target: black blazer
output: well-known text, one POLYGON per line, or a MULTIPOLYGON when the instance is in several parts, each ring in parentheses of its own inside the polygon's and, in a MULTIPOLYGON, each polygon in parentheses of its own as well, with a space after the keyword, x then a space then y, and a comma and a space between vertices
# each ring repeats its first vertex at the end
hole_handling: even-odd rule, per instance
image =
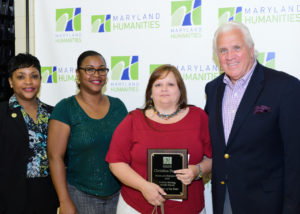
POLYGON ((223 210, 226 184, 228 188, 233 214, 263 214, 267 213, 274 214, 293 214, 300 213, 300 98, 300 84, 299 80, 285 73, 267 68, 258 63, 236 113, 231 132, 226 146, 225 143, 222 118, 222 102, 225 86, 223 82, 224 74, 220 76, 206 85, 207 102, 205 108, 209 116, 209 127, 213 152, 212 185, 213 206, 214 214, 223 214, 223 210), (266 106, 261 109, 257 108, 261 106, 266 106))
MULTIPOLYGON (((7 102, 2 102, 0 105, 0 213, 4 211, 8 213, 22 213, 27 202, 28 186, 28 179, 26 179, 26 174, 28 158, 32 155, 29 149, 29 137, 27 127, 23 118, 20 108, 14 109, 10 109, 7 102), (9 212, 5 210, 14 210, 9 212)), ((46 178, 36 179, 37 180, 42 180, 41 188, 41 192, 45 193, 46 196, 52 198, 57 205, 57 199, 50 176, 46 178)), ((46 107, 51 113, 53 107, 47 105, 46 107)))

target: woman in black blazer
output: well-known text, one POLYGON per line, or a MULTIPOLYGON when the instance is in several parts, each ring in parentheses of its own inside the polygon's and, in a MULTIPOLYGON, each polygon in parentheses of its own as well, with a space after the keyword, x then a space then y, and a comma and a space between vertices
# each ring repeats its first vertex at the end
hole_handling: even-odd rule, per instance
POLYGON ((4 102, 0 103, 0 214, 56 214, 58 205, 58 201, 49 173, 48 161, 46 148, 47 148, 48 119, 53 108, 40 101, 37 97, 40 88, 41 82, 40 64, 37 58, 29 54, 19 54, 10 60, 8 64, 9 82, 14 93, 8 102, 4 102))

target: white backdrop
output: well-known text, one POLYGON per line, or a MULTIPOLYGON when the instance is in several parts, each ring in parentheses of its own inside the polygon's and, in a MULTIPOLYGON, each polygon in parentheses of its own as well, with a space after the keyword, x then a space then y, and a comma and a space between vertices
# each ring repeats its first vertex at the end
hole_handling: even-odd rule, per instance
MULTIPOLYGON (((143 105, 145 88, 151 71, 158 65, 167 63, 175 65, 180 71, 186 83, 189 103, 203 108, 205 104, 204 88, 206 83, 219 75, 220 71, 219 67, 214 63, 212 53, 212 39, 214 32, 219 24, 230 19, 242 22, 248 26, 255 42, 255 47, 259 54, 259 61, 265 65, 288 73, 299 78, 300 74, 299 70, 300 66, 299 54, 300 46, 300 0, 231 0, 227 1, 215 0, 182 0, 114 0, 110 1, 98 0, 54 0, 50 1, 35 1, 35 54, 41 60, 43 82, 40 95, 41 99, 49 104, 54 105, 63 98, 73 95, 77 92, 75 81, 75 72, 77 58, 81 52, 88 50, 95 50, 103 54, 110 69, 108 76, 109 80, 105 89, 106 94, 118 97, 126 104, 128 110, 132 110, 143 105)), ((206 199, 207 213, 211 213, 210 186, 206 185, 206 199)))

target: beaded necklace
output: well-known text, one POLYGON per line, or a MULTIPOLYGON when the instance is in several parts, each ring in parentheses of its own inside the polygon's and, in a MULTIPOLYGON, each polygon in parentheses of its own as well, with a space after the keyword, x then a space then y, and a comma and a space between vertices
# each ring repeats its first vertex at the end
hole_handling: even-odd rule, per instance
POLYGON ((174 112, 170 114, 161 114, 155 107, 154 105, 153 108, 153 109, 156 115, 161 118, 165 120, 167 120, 177 115, 180 111, 181 110, 179 106, 178 107, 175 112, 174 112))

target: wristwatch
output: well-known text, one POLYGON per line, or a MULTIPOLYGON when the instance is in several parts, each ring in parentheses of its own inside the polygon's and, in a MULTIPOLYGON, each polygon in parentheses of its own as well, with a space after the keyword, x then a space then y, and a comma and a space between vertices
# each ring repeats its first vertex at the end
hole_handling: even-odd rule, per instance
POLYGON ((200 164, 197 164, 198 170, 199 168, 199 173, 196 179, 201 179, 203 176, 203 172, 201 167, 200 164))

